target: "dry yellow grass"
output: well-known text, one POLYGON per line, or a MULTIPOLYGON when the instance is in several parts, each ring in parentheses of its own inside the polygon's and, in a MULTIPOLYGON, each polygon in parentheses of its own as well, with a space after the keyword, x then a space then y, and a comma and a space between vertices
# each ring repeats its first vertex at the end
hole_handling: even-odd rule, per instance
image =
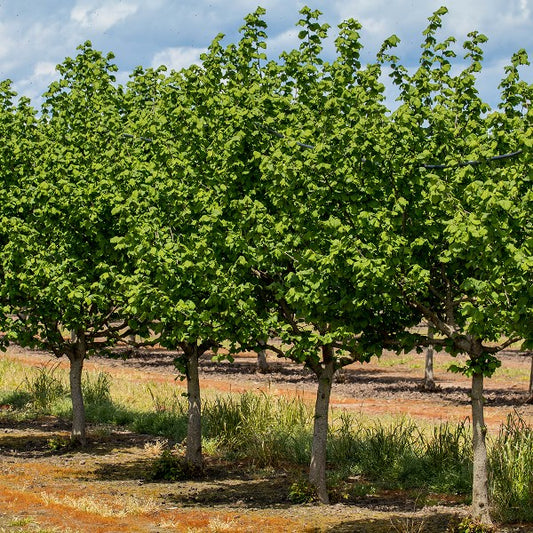
POLYGON ((119 518, 149 514, 158 510, 158 505, 154 500, 148 499, 141 499, 135 496, 129 495, 121 495, 112 502, 107 503, 103 501, 101 496, 84 496, 76 498, 67 495, 62 496, 47 492, 41 492, 41 499, 45 505, 56 504, 99 516, 119 518))

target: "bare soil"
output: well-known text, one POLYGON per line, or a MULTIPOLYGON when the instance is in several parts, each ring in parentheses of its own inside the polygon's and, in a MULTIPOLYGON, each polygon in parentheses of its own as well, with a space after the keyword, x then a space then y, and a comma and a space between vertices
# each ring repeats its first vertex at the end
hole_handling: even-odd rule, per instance
MULTIPOLYGON (((148 482, 146 473, 159 449, 155 438, 107 427, 89 427, 90 445, 82 450, 62 446, 69 434, 69 422, 50 417, 15 424, 0 413, 0 531, 153 532, 179 531, 282 532, 328 531, 349 532, 446 532, 449 522, 469 512, 462 497, 386 491, 329 506, 291 504, 288 499, 289 486, 299 474, 292 469, 256 471, 245 464, 230 464, 210 459, 205 478, 174 483, 148 482)), ((453 358, 438 353, 436 375, 439 389, 431 393, 422 391, 423 355, 411 354, 399 357, 387 353, 380 361, 347 367, 339 376, 333 390, 332 405, 335 411, 343 409, 372 416, 405 414, 423 421, 459 421, 469 417, 469 383, 464 377, 444 371, 453 358)), ((262 390, 274 394, 295 395, 313 402, 316 386, 314 376, 297 365, 269 356, 271 373, 257 373, 254 354, 243 354, 232 363, 213 363, 208 356, 201 360, 202 385, 222 391, 262 390)), ((526 403, 530 360, 513 351, 502 355, 502 368, 486 383, 487 421, 490 431, 495 431, 514 409, 529 423, 533 423, 533 405, 526 403)), ((184 386, 176 377, 172 353, 150 350, 131 355, 127 360, 92 356, 86 363, 87 370, 103 370, 113 375, 127 375, 128 379, 150 382, 175 382, 178 387, 184 386)), ((12 349, 2 356, 14 358, 26 364, 41 365, 50 359, 48 354, 12 349)), ((500 531, 533 532, 533 523, 499 528, 500 531)))

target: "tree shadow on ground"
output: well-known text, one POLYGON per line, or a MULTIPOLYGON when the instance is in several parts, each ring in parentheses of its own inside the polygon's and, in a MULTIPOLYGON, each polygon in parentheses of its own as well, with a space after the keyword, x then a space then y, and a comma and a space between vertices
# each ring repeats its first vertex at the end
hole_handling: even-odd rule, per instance
MULTIPOLYGON (((470 386, 468 382, 460 385, 441 385, 434 391, 423 390, 423 377, 391 374, 385 370, 361 366, 357 368, 345 368, 335 377, 338 384, 342 386, 348 396, 361 397, 386 397, 399 394, 414 399, 427 399, 429 395, 444 402, 456 405, 470 405, 470 386)), ((316 376, 303 366, 288 361, 270 362, 268 373, 258 373, 257 364, 253 358, 231 362, 227 361, 217 362, 211 360, 211 354, 207 353, 200 360, 200 369, 204 377, 208 379, 213 376, 229 379, 233 376, 246 376, 266 385, 281 385, 316 384, 316 376)), ((149 368, 167 373, 177 373, 173 361, 178 352, 159 350, 140 350, 128 357, 128 363, 135 367, 144 369, 149 368)), ((489 406, 500 407, 514 407, 522 405, 528 400, 527 391, 500 389, 487 389, 485 396, 489 406)), ((519 351, 517 355, 504 355, 511 358, 521 357, 519 351)))
POLYGON ((237 479, 230 476, 225 479, 215 479, 210 481, 194 482, 190 483, 186 491, 182 485, 178 491, 171 491, 162 497, 174 504, 178 504, 183 507, 192 507, 200 505, 227 505, 245 508, 261 509, 291 506, 288 496, 288 486, 287 479, 283 477, 264 479, 237 479))
POLYGON ((151 463, 150 459, 144 458, 138 458, 126 462, 122 461, 118 462, 101 463, 91 470, 90 475, 86 477, 89 482, 94 480, 110 482, 117 481, 133 481, 140 484, 144 484, 150 469, 151 463))
POLYGON ((429 532, 433 533, 446 532, 451 524, 458 522, 457 514, 452 512, 438 512, 428 516, 411 516, 407 514, 392 514, 387 518, 365 518, 343 521, 328 528, 328 531, 338 533, 394 533, 413 532, 420 533, 429 532))
MULTIPOLYGON (((423 508, 415 510, 411 500, 385 496, 371 500, 363 498, 353 503, 345 503, 322 507, 324 516, 338 517, 338 522, 329 524, 326 530, 340 532, 364 532, 369 533, 414 531, 418 532, 429 531, 434 532, 445 531, 450 523, 458 514, 465 515, 465 509, 461 506, 448 508, 440 506, 423 508), (387 518, 383 518, 383 514, 387 514, 387 518)), ((302 509, 316 507, 317 503, 303 504, 294 504, 289 501, 287 480, 280 479, 238 481, 232 480, 225 480, 202 487, 193 486, 188 490, 181 489, 161 495, 164 500, 182 508, 207 507, 234 507, 236 511, 240 509, 259 510, 275 509, 294 510, 294 514, 301 514, 302 509)))
POLYGON ((456 521, 456 514, 439 512, 430 516, 415 517, 403 514, 396 515, 392 514, 389 518, 364 518, 353 520, 345 520, 327 529, 335 533, 387 533, 396 532, 400 533, 412 531, 418 533, 429 532, 436 533, 448 531, 449 525, 456 521))
POLYGON ((103 456, 135 446, 142 447, 146 443, 154 440, 153 436, 135 434, 128 431, 122 431, 115 428, 109 429, 102 425, 95 426, 89 425, 87 429, 88 444, 84 447, 70 444, 70 434, 71 422, 51 416, 37 419, 20 421, 12 420, 0 420, 0 454, 6 456, 24 456, 31 458, 58 456, 68 454, 87 454, 103 456))

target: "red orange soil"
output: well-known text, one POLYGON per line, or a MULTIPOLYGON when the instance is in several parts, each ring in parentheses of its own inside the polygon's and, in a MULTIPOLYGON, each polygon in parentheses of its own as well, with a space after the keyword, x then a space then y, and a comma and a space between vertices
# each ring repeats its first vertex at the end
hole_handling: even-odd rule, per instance
MULTIPOLYGON (((155 439, 126 432, 93 430, 90 448, 82 451, 51 452, 49 440, 68 436, 68 429, 62 421, 51 418, 20 425, 0 424, 0 531, 160 532, 173 531, 285 532, 318 531, 344 531, 377 533, 383 531, 444 531, 451 515, 466 513, 466 507, 435 495, 435 505, 419 509, 415 494, 389 493, 375 499, 367 498, 350 505, 338 504, 326 508, 309 505, 290 505, 286 499, 288 481, 285 472, 247 473, 245 465, 211 465, 213 474, 208 480, 177 483, 145 483, 143 475, 154 452, 152 445, 155 439)), ((424 357, 417 355, 397 356, 387 355, 380 361, 348 367, 334 384, 332 404, 335 409, 347 409, 367 415, 402 414, 429 421, 461 420, 469 416, 468 382, 464 377, 448 373, 443 369, 452 359, 445 355, 438 355, 437 379, 440 391, 426 394, 419 389, 424 357)), ((256 374, 253 354, 245 354, 232 364, 213 364, 208 357, 201 362, 203 386, 225 391, 263 390, 278 394, 295 395, 314 401, 315 379, 296 365, 272 358, 270 374, 256 374)), ((494 378, 487 381, 487 420, 493 431, 515 408, 528 422, 533 423, 533 406, 525 404, 530 360, 515 354, 502 356, 503 365, 494 378)), ((174 382, 176 374, 172 364, 172 355, 150 350, 127 360, 93 357, 85 363, 88 370, 104 370, 112 375, 127 375, 129 379, 147 382, 174 382)), ((28 364, 41 365, 51 358, 46 354, 13 349, 7 355, 28 364)), ((525 527, 515 531, 533 531, 525 527)))

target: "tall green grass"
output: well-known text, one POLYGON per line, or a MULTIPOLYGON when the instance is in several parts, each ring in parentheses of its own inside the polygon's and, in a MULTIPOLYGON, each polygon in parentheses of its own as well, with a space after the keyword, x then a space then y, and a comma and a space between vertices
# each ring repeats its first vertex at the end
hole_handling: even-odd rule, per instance
POLYGON ((52 364, 50 363, 38 368, 34 374, 30 376, 26 376, 24 384, 34 408, 37 410, 49 410, 54 403, 66 396, 68 388, 64 379, 57 371, 58 367, 58 363, 52 364))
POLYGON ((497 437, 490 447, 490 461, 492 476, 491 484, 493 504, 497 515, 502 521, 533 521, 533 429, 516 412, 509 415, 506 422, 501 428, 497 437))
POLYGON ((203 416, 205 437, 218 441, 220 451, 228 457, 250 460, 254 464, 261 467, 274 466, 286 462, 301 464, 309 461, 310 451, 310 428, 312 420, 312 413, 308 406, 298 398, 289 399, 282 396, 274 396, 246 392, 241 395, 230 395, 216 398, 205 403, 203 416))
POLYGON ((408 418, 396 418, 387 423, 378 421, 369 422, 352 415, 342 414, 329 437, 328 456, 332 464, 348 469, 348 474, 364 476, 368 480, 374 481, 391 488, 423 488, 433 491, 467 493, 471 487, 471 469, 470 436, 469 429, 463 424, 455 425, 443 424, 422 429, 416 422, 408 418))

